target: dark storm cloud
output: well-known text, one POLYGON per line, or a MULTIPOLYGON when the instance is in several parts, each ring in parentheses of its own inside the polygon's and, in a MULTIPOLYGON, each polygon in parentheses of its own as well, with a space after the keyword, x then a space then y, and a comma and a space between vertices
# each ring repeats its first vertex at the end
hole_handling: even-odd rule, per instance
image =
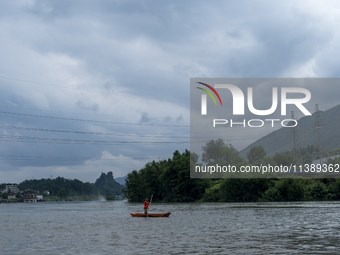
MULTIPOLYGON (((202 1, 169 2, 155 1, 50 1, 35 0, 29 1, 3 1, 0 5, 0 53, 2 57, 0 64, 0 76, 18 79, 0 78, 0 110, 11 112, 66 118, 62 119, 5 114, 1 115, 3 125, 72 131, 107 133, 117 133, 113 136, 6 129, 0 129, 2 135, 63 139, 72 139, 66 143, 25 143, 23 138, 18 141, 1 141, 0 152, 4 155, 58 156, 63 157, 92 158, 75 161, 3 160, 3 169, 10 169, 14 179, 7 173, 0 172, 0 181, 22 181, 19 172, 25 176, 43 177, 42 172, 75 177, 83 172, 83 180, 90 181, 102 171, 116 170, 119 177, 149 161, 130 159, 164 156, 171 157, 172 151, 188 149, 188 144, 153 145, 133 142, 166 142, 170 140, 165 134, 188 133, 188 128, 177 125, 189 126, 189 78, 197 77, 338 77, 339 51, 337 46, 339 41, 337 2, 301 1, 274 2, 270 1, 217 1, 213 3, 202 1), (76 140, 86 140, 127 142, 116 145, 77 144, 76 140), (158 134, 162 137, 141 137, 140 134, 158 134)), ((331 97, 320 88, 320 97, 326 101, 319 108, 328 108, 337 103, 335 96, 331 97)), ((257 107, 268 107, 260 103, 257 107)))

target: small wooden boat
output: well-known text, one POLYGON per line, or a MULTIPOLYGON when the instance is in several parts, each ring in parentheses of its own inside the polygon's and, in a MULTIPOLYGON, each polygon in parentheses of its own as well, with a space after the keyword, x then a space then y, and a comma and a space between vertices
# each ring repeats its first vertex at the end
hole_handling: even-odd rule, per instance
POLYGON ((169 212, 167 213, 150 213, 147 215, 143 213, 130 213, 132 217, 170 217, 168 216, 172 213, 169 212))

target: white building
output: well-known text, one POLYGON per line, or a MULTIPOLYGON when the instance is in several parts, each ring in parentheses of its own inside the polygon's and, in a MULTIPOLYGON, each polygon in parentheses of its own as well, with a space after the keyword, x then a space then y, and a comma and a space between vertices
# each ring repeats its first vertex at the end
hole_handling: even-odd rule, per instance
POLYGON ((16 193, 9 193, 8 195, 8 199, 15 199, 16 197, 16 193))
POLYGON ((8 193, 15 193, 19 192, 19 187, 18 189, 17 184, 12 184, 8 183, 7 185, 6 183, 5 192, 8 193))

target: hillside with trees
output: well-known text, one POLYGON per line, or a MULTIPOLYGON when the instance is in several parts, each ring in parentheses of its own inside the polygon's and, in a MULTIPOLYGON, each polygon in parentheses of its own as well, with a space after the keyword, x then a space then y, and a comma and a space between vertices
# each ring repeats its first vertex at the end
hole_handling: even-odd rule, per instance
POLYGON ((172 158, 170 159, 157 162, 153 161, 145 165, 145 167, 138 171, 135 170, 128 174, 126 181, 125 197, 132 202, 142 202, 146 198, 150 198, 153 193, 153 202, 192 202, 202 198, 207 187, 207 181, 202 179, 190 179, 190 152, 187 150, 181 154, 177 151, 175 151, 172 158))
MULTIPOLYGON (((194 201, 217 202, 244 202, 275 201, 309 201, 332 200, 340 200, 340 179, 328 179, 294 178, 283 179, 273 178, 250 178, 208 179, 190 179, 190 152, 186 150, 184 153, 175 152, 172 159, 157 162, 153 161, 145 165, 145 167, 138 171, 134 171, 127 176, 126 183, 125 195, 128 200, 134 202, 142 202, 145 198, 149 198, 153 193, 153 201, 158 202, 190 202, 194 201)), ((203 148, 202 162, 208 165, 213 165, 217 163, 240 165, 249 165, 270 164, 274 166, 284 165, 288 165, 295 161, 294 157, 289 152, 277 153, 273 156, 268 155, 263 146, 255 146, 251 148, 247 154, 247 160, 240 157, 239 153, 231 144, 227 145, 221 139, 209 141, 203 148)), ((301 149, 302 161, 310 163, 312 158, 312 146, 301 149)), ((340 164, 340 157, 336 157, 332 159, 328 159, 327 163, 332 164, 340 164)), ((329 154, 335 154, 339 152, 339 148, 329 152, 329 154)))
POLYGON ((37 179, 30 180, 26 180, 22 182, 17 186, 21 190, 31 189, 36 190, 42 192, 46 190, 50 192, 51 195, 56 196, 62 188, 66 190, 68 195, 71 196, 77 195, 86 196, 92 195, 93 192, 91 183, 84 183, 76 179, 72 180, 70 179, 66 179, 62 177, 58 177, 54 179, 45 179, 35 180, 37 179))
POLYGON ((106 197, 113 197, 122 195, 122 189, 125 187, 114 180, 113 174, 111 171, 106 174, 105 173, 101 173, 100 177, 98 178, 92 186, 93 191, 98 195, 99 194, 106 197))
MULTIPOLYGON (((277 153, 281 153, 290 150, 290 128, 283 127, 261 138, 248 146, 240 152, 240 155, 245 158, 250 149, 255 146, 263 146, 268 155, 273 156, 277 153)), ((340 137, 338 128, 340 125, 340 104, 334 107, 325 111, 320 111, 320 116, 322 123, 322 131, 324 140, 323 145, 323 149, 329 151, 333 150, 340 147, 340 137)), ((314 134, 313 126, 314 126, 315 113, 311 116, 306 116, 298 120, 297 134, 301 148, 307 148, 308 146, 312 146, 314 134)))
POLYGON ((125 187, 114 180, 113 174, 111 171, 106 174, 105 173, 101 173, 100 177, 93 183, 86 182, 86 183, 76 179, 66 179, 62 177, 58 177, 54 179, 45 179, 35 180, 37 179, 23 181, 17 186, 21 190, 32 189, 38 191, 42 194, 43 191, 48 190, 51 196, 58 196, 61 198, 76 196, 85 196, 89 199, 92 197, 96 197, 100 196, 113 198, 116 196, 122 195, 122 189, 125 187))

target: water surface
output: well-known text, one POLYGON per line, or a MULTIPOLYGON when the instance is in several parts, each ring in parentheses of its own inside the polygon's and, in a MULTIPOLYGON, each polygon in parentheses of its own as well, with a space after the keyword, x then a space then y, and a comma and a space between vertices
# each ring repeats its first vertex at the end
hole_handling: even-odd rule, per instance
POLYGON ((120 201, 101 202, 65 202, 26 204, 22 203, 12 204, 0 204, 0 228, 1 232, 0 245, 0 254, 124 254, 255 254, 340 254, 340 202, 273 203, 200 203, 152 204, 149 212, 171 212, 170 218, 132 218, 129 212, 143 212, 143 204, 137 204, 120 201))

